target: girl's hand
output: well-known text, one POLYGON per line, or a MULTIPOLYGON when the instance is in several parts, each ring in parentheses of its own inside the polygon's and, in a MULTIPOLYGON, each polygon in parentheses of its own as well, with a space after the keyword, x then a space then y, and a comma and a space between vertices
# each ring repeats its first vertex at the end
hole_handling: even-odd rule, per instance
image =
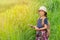
POLYGON ((35 30, 40 30, 37 28, 35 28, 35 30))
POLYGON ((39 28, 35 26, 34 25, 35 29, 35 30, 39 30, 39 28))

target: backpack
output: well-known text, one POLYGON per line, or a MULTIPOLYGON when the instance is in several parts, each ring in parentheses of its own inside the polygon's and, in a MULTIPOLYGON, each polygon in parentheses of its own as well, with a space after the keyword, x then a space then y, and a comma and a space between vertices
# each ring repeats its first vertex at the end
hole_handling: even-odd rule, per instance
MULTIPOLYGON (((50 22, 48 20, 47 31, 47 35, 49 38, 50 32, 50 22)), ((42 21, 42 26, 44 23, 44 21, 45 17, 42 21)))

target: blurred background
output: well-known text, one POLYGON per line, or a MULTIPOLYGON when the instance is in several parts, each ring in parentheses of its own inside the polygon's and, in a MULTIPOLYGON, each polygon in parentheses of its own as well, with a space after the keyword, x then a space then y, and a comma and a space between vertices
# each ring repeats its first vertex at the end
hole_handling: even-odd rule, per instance
POLYGON ((35 36, 36 32, 35 34, 36 31, 28 26, 28 24, 36 25, 37 20, 39 15, 38 14, 38 10, 40 6, 45 5, 47 7, 48 13, 48 20, 50 21, 51 27, 50 25, 51 34, 49 38, 49 40, 60 40, 60 17, 59 19, 60 15, 60 0, 0 0, 0 40, 35 40, 35 38, 36 34, 35 36))

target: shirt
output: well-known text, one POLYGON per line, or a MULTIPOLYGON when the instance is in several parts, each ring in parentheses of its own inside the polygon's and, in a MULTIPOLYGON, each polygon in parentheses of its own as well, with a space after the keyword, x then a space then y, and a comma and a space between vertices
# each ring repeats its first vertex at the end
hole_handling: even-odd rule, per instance
MULTIPOLYGON (((43 27, 42 23, 42 19, 39 18, 37 22, 37 26, 38 28, 42 28, 43 27)), ((46 17, 44 20, 44 24, 48 25, 48 19, 46 17)))

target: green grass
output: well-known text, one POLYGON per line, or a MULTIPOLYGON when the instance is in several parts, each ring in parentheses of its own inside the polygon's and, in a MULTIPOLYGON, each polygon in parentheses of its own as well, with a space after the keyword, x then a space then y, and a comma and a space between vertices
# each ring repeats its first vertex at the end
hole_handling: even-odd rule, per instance
POLYGON ((48 11, 48 18, 50 22, 51 26, 50 25, 51 34, 49 38, 49 40, 60 40, 60 34, 59 36, 60 32, 60 21, 59 23, 60 19, 59 16, 60 18, 60 0, 44 0, 46 1, 42 0, 22 0, 24 1, 20 0, 16 0, 18 1, 12 0, 13 1, 9 0, 10 1, 7 0, 3 1, 5 0, 0 0, 0 40, 35 40, 35 35, 36 31, 35 30, 30 28, 28 25, 29 24, 36 25, 37 20, 39 15, 38 14, 38 8, 43 5, 45 5, 47 7, 48 11))

